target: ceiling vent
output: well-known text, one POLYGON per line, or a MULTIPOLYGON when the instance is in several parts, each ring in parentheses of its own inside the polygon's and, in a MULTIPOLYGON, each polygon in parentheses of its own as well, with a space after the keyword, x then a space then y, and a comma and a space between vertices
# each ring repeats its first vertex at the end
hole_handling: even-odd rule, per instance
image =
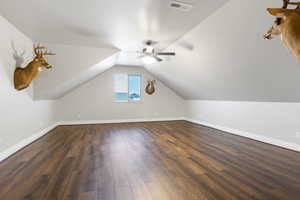
POLYGON ((193 6, 190 4, 185 3, 173 0, 173 1, 170 2, 170 6, 175 9, 177 9, 183 11, 189 11, 191 10, 193 6))

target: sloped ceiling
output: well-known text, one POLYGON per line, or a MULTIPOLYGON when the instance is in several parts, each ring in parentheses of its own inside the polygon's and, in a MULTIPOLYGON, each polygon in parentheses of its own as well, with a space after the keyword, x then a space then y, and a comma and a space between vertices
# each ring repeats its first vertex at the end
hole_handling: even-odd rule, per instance
POLYGON ((144 46, 143 41, 150 39, 159 42, 156 48, 163 49, 167 47, 222 6, 228 0, 180 0, 183 2, 192 4, 193 8, 188 12, 180 11, 170 7, 170 1, 154 0, 132 0, 128 1, 120 0, 91 0, 87 1, 77 0, 60 0, 44 1, 28 0, 24 1, 14 0, 0 0, 0 13, 34 41, 45 44, 58 55, 49 58, 49 63, 53 64, 54 68, 50 71, 45 71, 34 82, 34 98, 38 100, 41 99, 56 99, 61 97, 102 72, 115 64, 122 65, 144 65, 137 57, 136 51, 141 50, 144 46), (120 53, 116 54, 119 49, 120 53))
POLYGON ((49 99, 58 99, 87 81, 91 80, 93 78, 114 65, 119 52, 117 49, 109 48, 101 48, 89 47, 54 44, 50 44, 44 43, 51 51, 56 53, 58 55, 47 57, 48 63, 54 66, 51 70, 44 70, 38 77, 34 82, 34 99, 38 100, 49 99))
MULTIPOLYGON (((93 0, 88 3, 77 0, 29 1, 3 0, 0 4, 0 12, 10 21, 34 40, 52 43, 93 46, 98 48, 92 49, 94 62, 81 66, 83 76, 67 76, 68 72, 60 74, 70 83, 55 86, 55 98, 61 96, 69 90, 77 87, 91 78, 84 78, 99 74, 101 70, 94 73, 90 70, 97 60, 115 60, 115 64, 130 65, 136 65, 140 64, 134 55, 127 56, 126 51, 135 51, 141 48, 141 42, 146 39, 153 39, 159 41, 158 49, 168 47, 167 50, 176 51, 176 57, 166 58, 164 62, 146 66, 147 70, 156 76, 169 87, 186 99, 224 100, 241 101, 265 101, 300 102, 300 94, 297 89, 300 84, 300 66, 280 42, 279 38, 269 41, 263 40, 262 36, 272 24, 275 19, 266 12, 267 7, 281 7, 281 0, 251 0, 246 1, 236 0, 198 0, 188 0, 195 6, 191 12, 179 12, 168 8, 169 1, 149 0, 122 1, 118 0, 100 1, 93 0), (99 47, 105 49, 114 49, 100 59, 94 60, 100 54, 99 47), (113 46, 123 52, 115 56, 116 48, 109 48, 113 46)), ((37 81, 45 83, 42 88, 46 89, 52 88, 50 83, 56 80, 56 76, 45 78, 46 74, 37 81)), ((82 57, 76 57, 74 65, 68 69, 77 66, 76 59, 82 60, 82 57)), ((63 50, 62 55, 66 54, 63 50)))
POLYGON ((300 66, 293 57, 283 46, 279 38, 269 41, 263 40, 262 36, 270 27, 275 19, 266 12, 267 7, 281 7, 282 0, 250 0, 246 1, 236 0, 231 0, 220 9, 170 46, 167 50, 175 50, 177 54, 175 58, 170 58, 168 61, 152 65, 146 66, 148 70, 186 99, 224 100, 243 101, 265 101, 300 102, 300 96, 299 89, 300 83, 300 66))
POLYGON ((181 2, 191 3, 194 7, 190 12, 184 12, 170 8, 170 0, 90 0, 86 1, 80 0, 56 0, 46 1, 28 0, 24 1, 16 0, 0 0, 0 13, 27 35, 35 41, 75 45, 79 45, 99 47, 112 46, 122 50, 138 51, 142 46, 142 41, 150 39, 159 41, 159 48, 165 48, 208 16, 228 0, 181 0, 181 2))

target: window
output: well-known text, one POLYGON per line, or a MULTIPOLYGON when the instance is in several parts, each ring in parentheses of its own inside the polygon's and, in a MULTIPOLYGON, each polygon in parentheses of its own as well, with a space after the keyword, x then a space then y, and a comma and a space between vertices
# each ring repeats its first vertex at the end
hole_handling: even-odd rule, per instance
POLYGON ((114 75, 114 82, 115 100, 118 101, 128 101, 128 75, 126 74, 118 74, 114 75))
POLYGON ((120 102, 136 101, 140 100, 141 96, 141 83, 140 85, 141 80, 141 76, 139 75, 118 74, 115 74, 114 77, 114 85, 115 101, 120 102))
POLYGON ((137 101, 135 100, 140 100, 140 93, 141 89, 140 84, 140 76, 138 75, 129 75, 128 78, 129 93, 128 94, 129 99, 132 100, 137 101))

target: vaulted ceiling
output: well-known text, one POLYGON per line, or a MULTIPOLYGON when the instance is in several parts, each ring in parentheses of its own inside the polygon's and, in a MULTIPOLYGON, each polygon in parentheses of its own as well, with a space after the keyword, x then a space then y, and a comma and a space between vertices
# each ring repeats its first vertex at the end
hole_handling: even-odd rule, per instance
POLYGON ((141 50, 144 46, 143 42, 150 39, 159 42, 156 48, 163 49, 167 47, 210 15, 216 10, 224 4, 227 0, 184 0, 182 1, 193 5, 193 8, 188 12, 178 10, 170 7, 170 1, 152 0, 132 0, 128 1, 118 0, 92 0, 88 1, 74 0, 61 0, 43 1, 29 0, 25 1, 13 0, 2 0, 0 3, 0 13, 35 42, 42 42, 47 44, 51 49, 60 55, 48 59, 57 67, 50 72, 44 72, 34 83, 34 93, 35 99, 55 99, 60 97, 112 66, 116 64, 127 65, 144 65, 137 57, 136 51, 141 50), (118 55, 115 54, 119 51, 118 55))
POLYGON ((207 17, 224 3, 227 0, 182 0, 181 2, 191 3, 194 7, 188 12, 181 11, 171 8, 169 0, 91 0, 87 1, 77 0, 58 0, 44 1, 28 0, 24 1, 14 0, 0 0, 0 13, 15 25, 23 32, 35 41, 48 42, 64 44, 92 46, 97 47, 114 47, 123 50, 128 50, 135 51, 142 47, 142 41, 150 39, 158 41, 161 48, 165 48, 207 17))
POLYGON ((300 83, 300 65, 282 44, 279 37, 273 40, 268 41, 263 39, 263 35, 271 26, 275 19, 266 12, 266 8, 283 6, 281 0, 251 0, 246 1, 234 0, 230 0, 229 2, 170 46, 168 49, 176 51, 177 55, 167 62, 151 65, 146 67, 166 84, 174 89, 182 96, 186 99, 222 100, 241 101, 265 101, 288 102, 300 102, 300 97, 299 89, 300 83), (185 46, 190 48, 183 48, 185 46))
POLYGON ((143 65, 134 52, 142 48, 142 42, 148 39, 152 39, 159 42, 157 48, 176 52, 176 57, 166 58, 164 62, 145 66, 145 68, 181 96, 186 99, 198 99, 248 101, 267 101, 300 102, 300 95, 297 91, 300 84, 300 66, 286 49, 281 44, 279 39, 268 41, 263 40, 262 35, 271 25, 274 20, 265 10, 269 7, 280 7, 282 0, 253 0, 249 1, 233 0, 184 0, 193 5, 193 9, 187 13, 170 8, 170 1, 152 0, 134 0, 130 1, 116 0, 93 0, 89 1, 69 0, 35 1, 1 0, 0 5, 0 13, 34 41, 46 42, 49 46, 70 58, 74 55, 74 62, 66 62, 62 56, 51 58, 53 63, 58 67, 55 73, 44 73, 35 83, 35 90, 38 99, 57 99, 115 64, 130 65, 143 65), (62 80, 55 83, 50 81, 58 78, 62 80), (48 88, 53 88, 45 93, 42 92, 48 88))

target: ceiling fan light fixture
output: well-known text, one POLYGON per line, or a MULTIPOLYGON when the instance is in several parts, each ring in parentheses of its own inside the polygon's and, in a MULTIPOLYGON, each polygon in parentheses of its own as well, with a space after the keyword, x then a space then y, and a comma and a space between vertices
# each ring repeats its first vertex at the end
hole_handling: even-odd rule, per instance
POLYGON ((154 50, 155 49, 151 46, 148 46, 146 47, 144 52, 150 54, 152 54, 154 50))
POLYGON ((152 56, 147 55, 147 56, 142 57, 141 59, 144 64, 152 64, 156 62, 156 59, 152 56))

